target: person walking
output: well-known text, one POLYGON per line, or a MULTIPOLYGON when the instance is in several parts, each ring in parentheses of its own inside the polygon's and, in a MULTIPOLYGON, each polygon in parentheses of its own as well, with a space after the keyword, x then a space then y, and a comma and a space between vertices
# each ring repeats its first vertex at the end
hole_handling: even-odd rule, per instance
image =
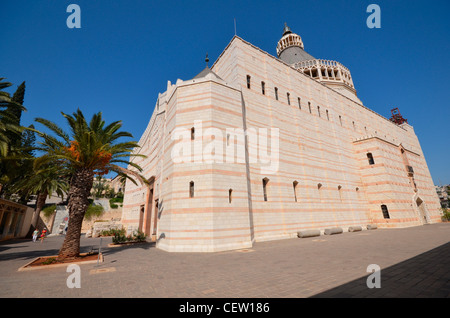
POLYGON ((44 228, 42 232, 40 237, 41 241, 41 243, 43 243, 47 230, 44 228))
POLYGON ((39 234, 40 233, 38 229, 36 228, 33 233, 33 242, 36 242, 37 238, 39 234))

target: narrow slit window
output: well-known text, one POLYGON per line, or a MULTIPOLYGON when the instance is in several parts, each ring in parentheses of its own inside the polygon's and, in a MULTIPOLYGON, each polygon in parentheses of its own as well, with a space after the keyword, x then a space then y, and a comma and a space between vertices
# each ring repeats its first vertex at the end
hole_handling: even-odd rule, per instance
POLYGON ((263 191, 264 201, 268 201, 267 192, 267 185, 269 181, 269 179, 268 178, 264 178, 262 181, 263 185, 263 191))
POLYGON ((262 94, 265 95, 265 81, 264 83, 262 80, 261 85, 262 94))
POLYGON ((339 118, 340 124, 342 127, 342 118, 339 114, 339 118))
POLYGON ((381 205, 381 209, 383 214, 383 217, 386 219, 390 219, 390 217, 388 209, 386 205, 381 205))
POLYGON ((321 117, 320 108, 320 106, 317 106, 318 116, 321 117))
POLYGON ((192 180, 189 184, 189 194, 190 198, 193 198, 194 196, 194 183, 192 180))
POLYGON ((191 129, 191 140, 194 140, 195 138, 195 129, 193 126, 191 129))
POLYGON ((229 189, 228 194, 228 200, 230 204, 232 201, 232 194, 233 190, 231 189, 229 189))
POLYGON ((373 156, 371 153, 367 153, 367 157, 369 164, 369 165, 373 165, 375 164, 373 156))
POLYGON ((311 107, 311 103, 309 102, 308 101, 309 112, 312 113, 311 107))
POLYGON ((326 112, 327 120, 329 120, 329 112, 327 109, 326 112))
POLYGON ((301 111, 301 99, 302 98, 298 97, 298 106, 301 111))
POLYGON ((278 99, 278 89, 276 86, 274 90, 275 92, 275 97, 277 101, 278 99))
POLYGON ((247 88, 250 89, 251 87, 251 76, 249 75, 247 75, 247 88))
POLYGON ((298 182, 296 181, 293 182, 293 186, 294 196, 295 202, 297 202, 297 188, 298 182))
POLYGON ((289 106, 290 104, 290 93, 287 93, 287 100, 289 106))

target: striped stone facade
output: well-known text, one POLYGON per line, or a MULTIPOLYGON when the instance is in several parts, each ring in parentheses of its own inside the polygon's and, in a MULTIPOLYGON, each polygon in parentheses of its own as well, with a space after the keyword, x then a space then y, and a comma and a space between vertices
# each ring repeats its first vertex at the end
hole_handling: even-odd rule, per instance
POLYGON ((168 84, 166 92, 160 95, 147 128, 139 141, 141 148, 135 150, 148 157, 134 159, 144 170, 144 176, 150 180, 150 185, 126 183, 122 222, 129 232, 139 229, 156 240, 158 248, 168 251, 208 252, 251 247, 255 241, 260 241, 294 237, 299 230, 335 227, 364 226, 375 223, 379 227, 401 227, 440 222, 439 203, 421 147, 412 127, 408 124, 397 125, 359 103, 357 98, 349 98, 245 41, 235 36, 211 68, 211 72, 200 78, 168 84), (253 130, 259 132, 268 129, 268 153, 277 160, 274 171, 267 169, 268 163, 261 160, 261 141, 266 136, 259 134, 256 143, 233 132, 253 130), (233 160, 217 160, 223 152, 223 159, 233 147, 235 150, 233 160), (191 159, 182 161, 176 158, 182 148, 183 154, 191 159), (277 128, 276 137, 270 128, 277 128))

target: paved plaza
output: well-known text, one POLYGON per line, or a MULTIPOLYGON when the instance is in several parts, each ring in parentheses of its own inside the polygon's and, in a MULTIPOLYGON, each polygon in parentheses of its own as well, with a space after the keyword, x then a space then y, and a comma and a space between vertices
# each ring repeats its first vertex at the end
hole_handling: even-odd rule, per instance
MULTIPOLYGON (((0 297, 86 297, 90 298, 107 297, 141 298, 145 297, 229 298, 364 297, 450 297, 450 222, 400 229, 382 229, 301 239, 297 238, 255 243, 252 249, 211 253, 169 253, 155 248, 152 243, 125 247, 107 247, 112 238, 102 238, 104 262, 99 264, 81 264, 81 288, 68 288, 66 282, 70 274, 66 272, 66 267, 50 268, 28 271, 17 271, 20 267, 39 256, 56 255, 63 241, 63 236, 48 237, 42 244, 20 239, 0 243, 0 297), (366 270, 370 264, 377 264, 381 269, 380 276, 381 288, 368 289, 366 281, 370 273, 366 270)), ((81 237, 82 253, 99 244, 100 238, 81 237)))

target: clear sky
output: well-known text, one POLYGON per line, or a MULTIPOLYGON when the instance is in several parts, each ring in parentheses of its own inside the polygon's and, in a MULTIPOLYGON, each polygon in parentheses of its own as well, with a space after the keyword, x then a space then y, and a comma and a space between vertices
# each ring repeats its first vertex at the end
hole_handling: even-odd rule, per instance
POLYGON ((29 110, 22 116, 22 125, 29 125, 39 116, 64 124, 60 112, 72 113, 79 107, 89 119, 94 112, 101 111, 106 121, 123 120, 123 130, 130 131, 138 141, 148 123, 159 92, 165 92, 168 79, 173 83, 179 78, 185 80, 192 78, 204 68, 205 52, 209 54, 211 66, 234 36, 234 18, 238 36, 276 57, 276 45, 282 34, 284 22, 303 39, 305 50, 315 57, 339 61, 350 69, 359 97, 367 107, 386 117, 390 117, 390 110, 396 106, 414 128, 419 139, 435 184, 450 184, 449 108, 450 78, 450 1, 349 0, 229 1, 80 0, 56 1, 0 0, 0 75, 15 85, 8 90, 11 94, 22 81, 26 81, 25 107, 29 110), (381 7, 381 29, 369 29, 366 24, 367 6, 373 2, 381 7), (68 4, 79 4, 81 11, 81 29, 69 29, 66 24, 68 4))

